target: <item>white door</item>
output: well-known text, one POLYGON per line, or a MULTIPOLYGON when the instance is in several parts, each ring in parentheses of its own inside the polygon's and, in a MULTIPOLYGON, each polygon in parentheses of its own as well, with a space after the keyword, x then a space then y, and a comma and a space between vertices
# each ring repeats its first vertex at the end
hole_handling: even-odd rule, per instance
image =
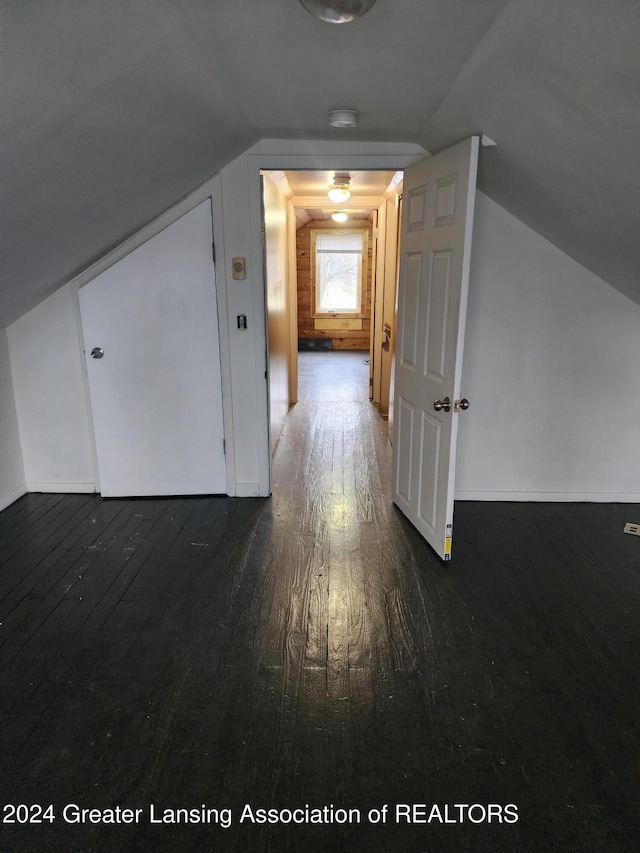
POLYGON ((208 199, 80 289, 79 295, 102 496, 214 494, 226 492, 218 321, 212 249, 211 205, 208 199))
POLYGON ((451 558, 457 429, 460 409, 466 407, 460 391, 479 139, 474 137, 406 169, 404 181, 398 298, 398 322, 395 370, 393 472, 393 500, 444 561, 451 558))

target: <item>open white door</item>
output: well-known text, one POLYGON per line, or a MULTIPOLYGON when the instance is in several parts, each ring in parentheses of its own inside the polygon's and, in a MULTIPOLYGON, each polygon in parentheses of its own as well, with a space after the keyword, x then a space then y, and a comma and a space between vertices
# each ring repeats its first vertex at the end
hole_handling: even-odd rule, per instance
POLYGON ((212 249, 211 205, 208 199, 83 287, 79 294, 102 496, 215 494, 226 492, 220 361, 216 296, 212 249))
POLYGON ((461 377, 479 140, 473 137, 405 170, 398 293, 398 323, 395 368, 393 469, 393 500, 444 561, 451 558, 457 431, 459 412, 467 403, 461 399, 461 377))

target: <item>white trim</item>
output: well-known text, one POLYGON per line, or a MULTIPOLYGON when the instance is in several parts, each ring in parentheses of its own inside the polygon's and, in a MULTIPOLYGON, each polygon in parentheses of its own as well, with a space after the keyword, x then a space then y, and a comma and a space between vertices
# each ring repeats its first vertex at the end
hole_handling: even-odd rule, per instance
POLYGON ((296 218, 295 207, 289 199, 287 206, 287 302, 289 313, 289 333, 290 347, 289 352, 290 384, 289 388, 290 406, 298 402, 298 343, 297 264, 296 239, 296 218))
POLYGON ((29 492, 28 486, 24 484, 7 495, 0 499, 0 512, 29 492))
POLYGON ((264 170, 283 171, 301 169, 328 171, 338 169, 400 171, 429 155, 420 145, 413 143, 391 142, 366 142, 311 140, 262 139, 244 153, 251 157, 258 157, 264 170))
POLYGON ((90 392, 88 369, 85 354, 81 312, 78 292, 79 288, 74 287, 70 290, 73 295, 72 303, 77 335, 78 345, 77 351, 82 379, 86 415, 90 441, 91 465, 95 491, 100 492, 101 488, 100 481, 100 475, 97 454, 97 447, 90 392))
POLYGON ((30 482, 26 484, 28 492, 53 493, 96 493, 96 487, 94 483, 48 483, 30 482))
MULTIPOLYGON (((255 415, 257 424, 259 453, 257 471, 259 483, 254 494, 265 497, 271 495, 271 452, 270 413, 268 395, 268 323, 266 299, 265 262, 262 235, 263 211, 262 160, 257 160, 247 157, 245 176, 248 183, 249 216, 247 226, 247 235, 254 285, 248 297, 252 302, 253 322, 253 338, 256 387, 256 406, 255 415)), ((238 483, 238 496, 250 496, 241 492, 242 484, 238 483)))
POLYGON ((236 482, 236 496, 241 498, 248 497, 264 497, 265 495, 261 494, 260 488, 260 484, 256 482, 236 482))
POLYGON ((385 199, 377 208, 371 242, 372 246, 372 267, 371 274, 372 288, 369 352, 370 364, 370 400, 380 409, 381 397, 383 352, 382 348, 383 332, 383 308, 386 283, 384 274, 387 260, 386 256, 387 248, 387 203, 385 199))
POLYGON ((455 500, 464 501, 494 501, 517 502, 578 502, 601 503, 640 503, 640 493, 566 492, 490 491, 460 491, 455 493, 455 500))
POLYGON ((231 353, 227 281, 226 276, 224 225, 221 176, 217 175, 209 182, 212 214, 213 239, 215 244, 215 256, 214 267, 217 301, 219 342, 222 388, 222 400, 224 432, 227 496, 236 496, 235 439, 233 412, 231 353))

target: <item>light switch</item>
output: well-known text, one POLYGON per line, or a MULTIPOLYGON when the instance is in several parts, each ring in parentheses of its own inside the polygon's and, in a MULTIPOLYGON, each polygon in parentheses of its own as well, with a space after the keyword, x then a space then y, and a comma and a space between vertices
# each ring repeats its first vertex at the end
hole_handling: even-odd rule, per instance
POLYGON ((245 258, 239 258, 237 257, 232 259, 232 276, 234 280, 244 280, 246 277, 246 269, 245 258))

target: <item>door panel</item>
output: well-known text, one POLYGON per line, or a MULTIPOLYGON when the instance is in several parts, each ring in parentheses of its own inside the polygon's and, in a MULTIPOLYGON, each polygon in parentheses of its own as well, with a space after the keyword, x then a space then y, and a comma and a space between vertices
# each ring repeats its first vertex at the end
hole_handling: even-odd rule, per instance
POLYGON ((394 392, 393 499, 444 561, 450 559, 453 527, 453 504, 457 431, 459 412, 454 402, 460 399, 462 362, 478 151, 478 139, 474 137, 406 170, 404 180, 398 296, 398 321, 394 392))
POLYGON ((226 492, 220 362, 214 270, 211 251, 212 235, 211 207, 208 199, 82 288, 79 295, 102 496, 211 494, 226 492), (93 348, 102 348, 103 357, 91 357, 93 348))
POLYGON ((398 401, 397 411, 397 424, 396 428, 397 442, 405 451, 402 455, 397 457, 395 484, 395 489, 402 502, 411 505, 413 501, 413 469, 412 464, 413 456, 415 407, 401 396, 398 401))
POLYGON ((422 411, 421 436, 422 441, 421 452, 422 467, 421 474, 420 495, 419 516, 429 528, 435 530, 437 522, 437 504, 439 476, 440 449, 442 436, 442 424, 429 413, 422 411))
POLYGON ((424 308, 427 333, 425 352, 425 375, 433 380, 443 382, 445 377, 447 332, 450 322, 449 313, 451 301, 451 265, 452 255, 450 251, 432 253, 431 260, 428 285, 424 308))

